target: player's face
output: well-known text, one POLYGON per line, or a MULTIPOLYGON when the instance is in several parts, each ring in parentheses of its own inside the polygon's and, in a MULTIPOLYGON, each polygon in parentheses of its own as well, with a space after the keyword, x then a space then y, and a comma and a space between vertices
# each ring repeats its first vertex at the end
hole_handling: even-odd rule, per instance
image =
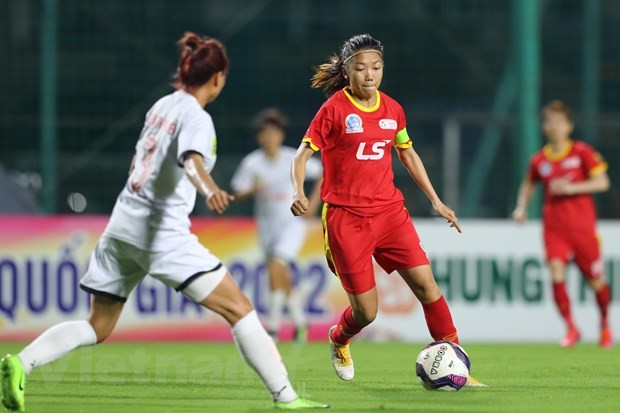
POLYGON ((349 80, 350 86, 354 96, 363 99, 370 99, 375 96, 383 77, 383 60, 381 54, 373 50, 369 50, 359 54, 351 59, 347 65, 346 70, 349 80))
POLYGON ((259 144, 267 153, 272 155, 276 153, 281 146, 283 142, 284 138, 284 134, 283 130, 278 127, 274 125, 267 125, 261 129, 258 133, 257 138, 259 144))
POLYGON ((553 111, 548 111, 544 113, 543 120, 543 130, 547 138, 551 142, 556 142, 568 139, 573 130, 573 123, 568 119, 564 113, 553 111))

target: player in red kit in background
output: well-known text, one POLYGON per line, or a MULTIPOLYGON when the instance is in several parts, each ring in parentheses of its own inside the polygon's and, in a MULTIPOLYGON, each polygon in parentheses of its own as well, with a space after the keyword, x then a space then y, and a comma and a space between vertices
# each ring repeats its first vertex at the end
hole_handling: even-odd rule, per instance
MULTIPOLYGON (((430 333, 434 340, 446 340, 458 343, 458 337, 449 308, 435 280, 427 257, 405 206, 402 193, 394 186, 391 151, 394 146, 401 161, 413 179, 429 198, 436 213, 460 232, 460 226, 453 210, 443 204, 433 188, 420 158, 414 150, 407 132, 404 109, 393 99, 378 90, 383 76, 383 45, 368 34, 354 36, 344 43, 339 54, 333 56, 329 62, 318 67, 312 80, 312 87, 324 89, 328 98, 313 119, 293 161, 292 172, 294 199, 291 209, 294 215, 303 215, 308 209, 309 202, 304 193, 305 164, 315 152, 320 151, 325 175, 320 195, 324 203, 322 215, 326 256, 331 270, 339 277, 351 305, 344 310, 337 325, 329 330, 329 339, 333 368, 342 380, 353 380, 354 368, 348 341, 375 319, 379 308, 372 258, 389 274, 396 270, 422 304, 430 333)), ((480 384, 471 378, 469 384, 480 384)))
POLYGON ((567 333, 560 343, 564 347, 570 347, 580 340, 580 333, 572 318, 570 306, 570 300, 565 287, 565 275, 566 265, 573 259, 594 292, 601 315, 600 347, 612 348, 613 340, 608 319, 608 309, 610 301, 610 289, 603 276, 603 265, 596 228, 597 217, 592 193, 608 191, 610 185, 607 171, 607 164, 598 152, 584 142, 571 140, 570 136, 573 130, 571 111, 565 103, 556 100, 549 103, 542 109, 543 129, 549 143, 532 157, 525 179, 519 190, 516 208, 513 213, 513 218, 521 224, 527 219, 527 207, 537 182, 542 183, 544 190, 543 223, 546 258, 551 272, 554 300, 567 326, 567 333))

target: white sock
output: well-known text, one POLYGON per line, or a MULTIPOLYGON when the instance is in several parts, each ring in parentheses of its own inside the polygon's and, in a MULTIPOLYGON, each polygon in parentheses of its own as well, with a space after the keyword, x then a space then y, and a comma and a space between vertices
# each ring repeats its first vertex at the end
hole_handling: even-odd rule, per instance
POLYGON ((304 293, 298 289, 293 289, 287 298, 287 306, 291 319, 296 327, 302 327, 306 326, 307 322, 304 310, 304 293))
POLYGON ((269 300, 268 309, 268 315, 267 326, 269 331, 277 334, 280 328, 282 316, 286 301, 286 294, 284 290, 275 290, 271 291, 269 300))
POLYGON ((90 323, 84 319, 80 321, 70 321, 57 324, 51 327, 44 332, 18 354, 24 368, 26 374, 30 374, 31 371, 40 366, 47 364, 60 358, 66 355, 75 349, 80 347, 94 345, 97 341, 96 333, 90 323))
POLYGON ((278 401, 286 403, 293 401, 297 398, 297 394, 289 381, 287 372, 280 355, 273 341, 265 331, 255 311, 253 310, 235 324, 232 328, 233 335, 238 348, 245 360, 257 373, 271 394, 274 401, 278 401))

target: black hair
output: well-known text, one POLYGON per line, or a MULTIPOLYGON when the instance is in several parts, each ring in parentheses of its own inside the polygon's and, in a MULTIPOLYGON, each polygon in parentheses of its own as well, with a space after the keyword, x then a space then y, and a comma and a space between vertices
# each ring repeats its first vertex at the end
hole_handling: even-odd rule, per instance
POLYGON ((378 52, 383 56, 383 46, 381 42, 368 34, 360 34, 352 37, 343 43, 339 54, 334 53, 329 59, 329 61, 314 68, 315 72, 311 80, 311 84, 312 88, 323 89, 325 93, 328 97, 348 85, 348 80, 344 75, 344 69, 345 63, 357 53, 366 50, 373 50, 378 52))

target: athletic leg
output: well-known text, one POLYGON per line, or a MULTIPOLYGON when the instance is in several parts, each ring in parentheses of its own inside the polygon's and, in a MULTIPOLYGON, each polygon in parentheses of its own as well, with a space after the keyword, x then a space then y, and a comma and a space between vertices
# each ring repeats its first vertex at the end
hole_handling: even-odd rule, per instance
POLYGON ((352 380, 354 376, 354 366, 350 351, 349 343, 351 338, 358 334, 363 328, 371 323, 376 317, 378 309, 378 299, 376 287, 373 287, 371 290, 360 294, 355 294, 347 293, 351 305, 344 310, 339 320, 338 324, 331 327, 328 335, 329 339, 332 364, 335 371, 339 378, 346 381, 352 380))
POLYGON ((277 339, 280 330, 282 318, 287 299, 292 289, 292 284, 290 278, 288 264, 279 259, 272 257, 267 261, 267 269, 269 277, 270 295, 268 306, 268 311, 267 326, 269 334, 272 338, 277 339))
POLYGON ((566 289, 565 278, 566 265, 562 260, 556 259, 549 260, 549 267, 551 274, 554 301, 558 310, 566 325, 567 330, 566 334, 560 343, 562 347, 573 347, 580 339, 580 333, 575 324, 572 316, 570 299, 566 289))
POLYGON ((580 270, 582 275, 593 290, 600 313, 600 336, 599 345, 604 348, 609 348, 613 347, 613 337, 609 323, 609 307, 611 299, 609 286, 605 280, 603 270, 603 262, 601 257, 599 241, 594 231, 591 237, 582 236, 575 240, 575 261, 580 270))
POLYGON ((62 322, 51 327, 43 333, 16 355, 8 355, 0 361, 0 373, 2 377, 2 403, 8 410, 23 411, 25 407, 24 393, 25 377, 36 368, 62 358, 77 348, 88 346, 101 342, 107 338, 113 329, 123 308, 123 303, 109 298, 93 296, 91 302, 91 311, 89 320, 72 321, 62 322))
POLYGON ((234 338, 237 346, 246 363, 252 367, 257 373, 270 393, 277 407, 287 409, 320 408, 329 406, 299 398, 288 378, 288 374, 276 346, 263 327, 249 300, 241 291, 230 274, 226 273, 221 282, 199 303, 224 317, 231 325, 234 338))
POLYGON ((432 338, 436 341, 443 340, 459 343, 457 331, 453 323, 452 317, 448 305, 443 296, 433 276, 430 265, 423 265, 416 267, 397 271, 398 272, 421 303, 424 311, 427 325, 432 338))

